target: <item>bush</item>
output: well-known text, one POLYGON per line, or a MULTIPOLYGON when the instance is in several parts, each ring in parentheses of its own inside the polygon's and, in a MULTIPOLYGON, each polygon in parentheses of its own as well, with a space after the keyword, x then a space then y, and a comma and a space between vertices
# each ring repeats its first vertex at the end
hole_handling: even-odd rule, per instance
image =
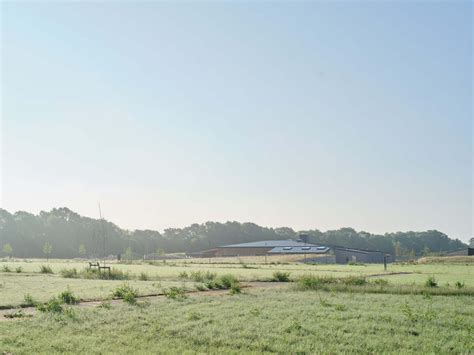
POLYGON ((8 265, 3 265, 1 271, 4 272, 11 272, 11 270, 8 265))
POLYGON ((188 279, 189 277, 188 273, 185 271, 183 271, 179 273, 179 278, 188 279))
POLYGON ((137 303, 136 299, 137 295, 138 294, 134 291, 127 291, 123 296, 123 301, 131 305, 136 305, 137 303))
POLYGON ((58 297, 63 303, 71 305, 79 303, 79 299, 75 297, 75 296, 71 290, 70 289, 66 289, 68 290, 62 292, 58 297))
POLYGON ((438 284, 434 276, 430 276, 425 282, 425 286, 427 287, 431 287, 433 288, 438 286, 438 284))
POLYGON ((227 275, 222 275, 219 279, 220 283, 222 284, 223 288, 228 289, 232 287, 232 285, 237 284, 238 284, 238 280, 234 276, 230 274, 225 274, 227 275))
POLYGON ((289 282, 290 273, 288 272, 275 271, 273 274, 272 281, 281 282, 289 282))
POLYGON ((240 294, 241 292, 241 287, 239 283, 233 283, 230 288, 230 292, 232 295, 236 294, 240 294))
POLYGON ((465 285, 464 282, 458 281, 455 282, 455 287, 458 289, 460 289, 464 288, 465 285))
POLYGON ((384 286, 388 285, 388 280, 384 279, 376 279, 372 282, 377 285, 384 286))
POLYGON ((53 274, 53 272, 50 266, 45 265, 41 265, 40 268, 40 273, 45 274, 53 274))
POLYGON ((23 270, 21 266, 20 266, 16 268, 15 271, 17 273, 22 273, 23 270))
POLYGON ((139 280, 144 281, 148 281, 149 279, 149 277, 147 273, 142 272, 141 274, 140 272, 139 279, 139 280))
POLYGON ((349 285, 362 286, 366 284, 367 282, 367 281, 364 277, 358 276, 350 276, 343 279, 342 280, 345 285, 349 285))
POLYGON ((201 284, 197 284, 196 287, 197 290, 199 291, 203 291, 207 290, 207 287, 205 285, 201 284))
POLYGON ((174 286, 167 290, 164 290, 164 293, 167 298, 174 299, 182 299, 186 298, 185 289, 181 287, 178 287, 174 286))
POLYGON ((28 293, 24 295, 24 301, 23 305, 26 306, 33 306, 37 304, 37 303, 29 293, 28 293))
POLYGON ((112 294, 113 297, 124 299, 126 295, 129 300, 133 295, 134 298, 138 297, 138 290, 133 288, 127 284, 123 284, 115 289, 112 294))
POLYGON ((61 300, 54 298, 53 298, 44 304, 38 304, 37 306, 37 310, 44 313, 62 313, 63 309, 61 300))
POLYGON ((73 269, 63 269, 60 271, 60 275, 65 278, 78 278, 79 276, 79 275, 76 268, 71 268, 73 269))

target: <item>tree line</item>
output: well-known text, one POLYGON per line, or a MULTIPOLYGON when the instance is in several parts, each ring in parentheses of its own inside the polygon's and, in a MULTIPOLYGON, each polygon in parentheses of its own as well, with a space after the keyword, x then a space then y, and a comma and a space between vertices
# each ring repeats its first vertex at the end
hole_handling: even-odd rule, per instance
POLYGON ((261 227, 253 223, 228 222, 224 223, 208 222, 201 224, 193 224, 184 228, 168 228, 162 233, 152 230, 139 230, 131 231, 123 229, 109 221, 81 216, 67 208, 56 208, 48 212, 43 211, 36 215, 21 210, 12 214, 0 208, 0 251, 3 256, 12 256, 20 258, 47 257, 58 258, 93 257, 124 254, 142 257, 146 254, 155 254, 199 251, 223 245, 256 241, 286 239, 297 239, 301 233, 307 234, 308 243, 312 243, 333 246, 340 246, 383 251, 397 255, 416 256, 449 251, 468 247, 462 241, 450 239, 446 234, 435 230, 420 232, 400 232, 381 235, 345 228, 323 232, 318 230, 296 231, 288 227, 276 228, 261 227))

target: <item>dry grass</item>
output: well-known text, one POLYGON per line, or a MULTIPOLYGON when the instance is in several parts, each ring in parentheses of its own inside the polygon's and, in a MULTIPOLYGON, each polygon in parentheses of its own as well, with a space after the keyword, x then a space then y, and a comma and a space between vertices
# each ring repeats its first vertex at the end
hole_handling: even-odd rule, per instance
POLYGON ((438 256, 436 257, 424 257, 417 260, 417 263, 422 264, 447 263, 448 264, 470 264, 470 263, 474 264, 474 256, 438 256))

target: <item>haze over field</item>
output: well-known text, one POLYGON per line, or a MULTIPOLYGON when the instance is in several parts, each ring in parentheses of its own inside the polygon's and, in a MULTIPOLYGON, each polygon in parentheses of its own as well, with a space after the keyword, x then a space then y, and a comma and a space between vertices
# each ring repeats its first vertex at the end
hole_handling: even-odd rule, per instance
POLYGON ((449 3, 375 2, 228 3, 114 2, 1 2, 2 79, 1 158, 1 207, 11 212, 22 210, 36 213, 64 205, 85 216, 98 218, 97 201, 101 202, 105 217, 123 228, 163 230, 171 226, 183 227, 208 221, 249 221, 268 227, 290 226, 298 230, 312 229, 333 230, 348 226, 374 233, 437 230, 467 242, 473 234, 472 145, 472 2, 449 3))

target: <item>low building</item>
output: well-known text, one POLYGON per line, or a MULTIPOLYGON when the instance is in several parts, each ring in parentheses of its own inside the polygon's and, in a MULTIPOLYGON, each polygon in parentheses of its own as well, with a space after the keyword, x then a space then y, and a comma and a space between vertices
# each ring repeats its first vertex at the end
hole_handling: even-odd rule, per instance
POLYGON ((446 253, 446 256, 474 256, 474 248, 467 247, 467 248, 460 249, 452 251, 446 253))
POLYGON ((334 251, 336 263, 341 264, 347 264, 351 262, 364 263, 376 263, 393 262, 393 255, 389 254, 379 251, 366 250, 353 248, 335 247, 334 251))
POLYGON ((289 254, 298 251, 302 251, 301 254, 304 254, 304 250, 300 248, 310 248, 306 250, 316 250, 314 248, 319 247, 315 245, 293 240, 269 240, 267 241, 263 241, 228 245, 222 246, 217 248, 216 256, 219 257, 242 256, 262 256, 268 254, 274 249, 273 255, 274 254, 286 252, 285 254, 289 254))

